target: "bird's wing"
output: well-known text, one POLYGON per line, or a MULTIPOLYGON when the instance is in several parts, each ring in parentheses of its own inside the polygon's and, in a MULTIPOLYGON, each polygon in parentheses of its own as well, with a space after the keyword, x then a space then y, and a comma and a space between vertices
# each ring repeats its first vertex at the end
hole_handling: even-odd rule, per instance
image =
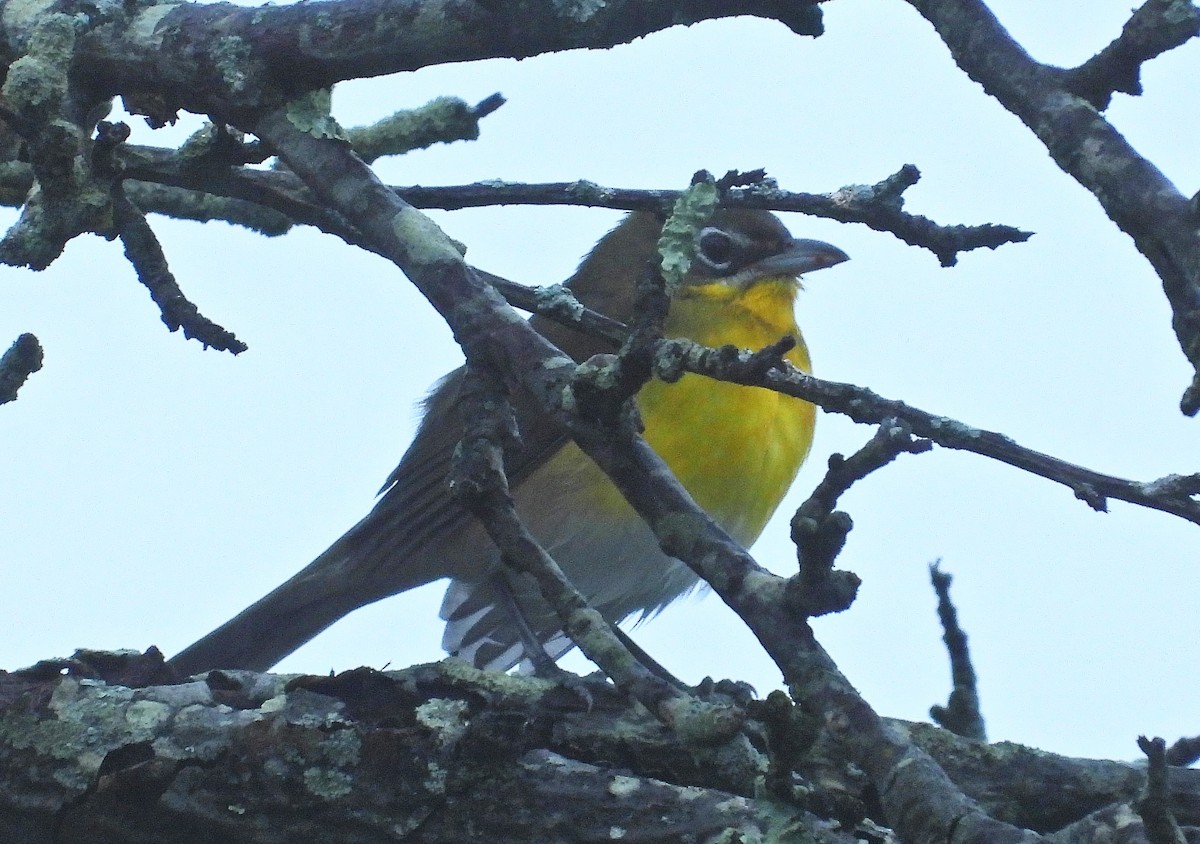
MULTIPOLYGON (((396 568, 395 592, 444 577, 477 573, 478 555, 491 549, 481 547, 476 554, 450 555, 445 551, 470 531, 475 519, 452 496, 447 483, 455 447, 462 436, 464 420, 458 396, 466 370, 460 367, 439 381, 425 402, 425 415, 414 441, 395 470, 391 473, 373 510, 343 538, 361 558, 360 566, 396 568)), ((570 438, 542 412, 534 399, 524 390, 514 390, 510 396, 521 437, 521 446, 507 455, 505 465, 509 485, 515 488, 570 438)))
MULTIPOLYGON (((266 670, 351 611, 388 596, 445 577, 475 581, 488 575, 496 553, 479 525, 450 495, 447 483, 454 448, 463 433, 463 417, 457 400, 464 373, 460 368, 440 381, 426 400, 426 415, 410 448, 389 479, 377 504, 366 516, 300 572, 231 619, 172 658, 170 664, 185 675, 217 667, 266 670)), ((536 401, 518 387, 510 394, 524 446, 507 457, 506 466, 511 487, 517 487, 568 440, 565 434, 541 412, 536 401)), ((605 343, 534 317, 533 324, 576 361, 610 347, 605 343)), ((608 307, 614 295, 581 269, 576 291, 585 303, 624 321, 627 311, 608 307)))
MULTIPOLYGON (((451 497, 447 483, 453 449, 462 433, 462 415, 456 400, 464 373, 460 368, 438 383, 426 402, 430 411, 374 509, 302 570, 249 607, 172 658, 169 663, 184 676, 215 668, 240 668, 265 671, 345 615, 375 601, 444 577, 480 578, 491 569, 488 558, 496 553, 475 519, 451 497)), ((517 484, 564 442, 566 436, 537 409, 531 398, 514 395, 513 402, 526 446, 509 459, 510 476, 517 484)))

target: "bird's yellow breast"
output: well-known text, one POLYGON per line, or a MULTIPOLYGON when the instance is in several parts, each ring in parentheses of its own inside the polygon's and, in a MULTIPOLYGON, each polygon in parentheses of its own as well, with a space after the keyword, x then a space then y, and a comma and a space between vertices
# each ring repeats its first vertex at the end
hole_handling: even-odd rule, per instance
MULTIPOLYGON (((724 383, 690 373, 673 384, 651 380, 638 395, 647 441, 664 460, 696 501, 742 544, 751 544, 760 533, 790 486, 811 445, 815 414, 811 404, 767 390, 724 383)), ((790 334, 799 342, 786 358, 801 369, 809 370, 809 356, 794 319, 793 309, 798 283, 792 279, 761 281, 743 290, 719 283, 686 288, 674 299, 665 329, 667 337, 685 337, 710 346, 732 345, 756 350, 790 334)), ((626 503, 608 482, 597 484, 593 507, 603 513, 632 515, 626 503)), ((571 443, 552 462, 564 469, 567 462, 578 472, 582 456, 571 443)))

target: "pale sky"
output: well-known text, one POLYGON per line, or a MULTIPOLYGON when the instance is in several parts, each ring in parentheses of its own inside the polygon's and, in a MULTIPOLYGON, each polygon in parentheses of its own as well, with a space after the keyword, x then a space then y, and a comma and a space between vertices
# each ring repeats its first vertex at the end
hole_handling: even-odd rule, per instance
MULTIPOLYGON (((881 179, 910 162, 925 176, 907 195, 908 209, 947 224, 997 222, 1036 231, 1030 243, 964 255, 956 268, 942 270, 931 255, 863 227, 785 215, 794 234, 837 243, 853 261, 811 277, 798 309, 817 373, 1011 436, 1022 444, 1104 472, 1141 480, 1200 470, 1200 424, 1176 409, 1190 373, 1174 338, 1160 280, 1088 193, 1057 169, 1034 136, 956 68, 930 27, 901 0, 839 0, 825 5, 828 34, 817 40, 796 37, 779 24, 741 18, 670 30, 612 50, 458 65, 338 87, 334 114, 350 126, 447 94, 475 102, 498 90, 509 102, 483 123, 482 138, 377 163, 391 184, 457 184, 488 178, 534 181, 586 178, 612 186, 682 188, 696 169, 765 168, 787 189, 818 192, 881 179)), ((31 330, 46 347, 45 367, 0 414, 0 608, 9 630, 0 640, 0 668, 15 668, 80 647, 179 650, 297 571, 365 513, 413 434, 418 399, 460 357, 439 317, 394 267, 309 230, 270 240, 223 225, 152 220, 184 290, 204 313, 251 345, 241 357, 206 350, 167 330, 115 244, 83 238, 44 274, 0 267, 0 346, 31 330)), ((820 640, 880 713, 919 720, 951 687, 925 566, 941 557, 973 649, 990 735, 1066 754, 1136 758, 1136 735, 1195 735, 1200 642, 1191 628, 1200 563, 1197 525, 1118 502, 1096 515, 1063 488, 980 457, 941 450, 904 458, 854 488, 843 502, 856 524, 839 564, 864 578, 859 600, 846 614, 814 622, 820 640)), ((434 214, 478 266, 529 284, 560 282, 619 214, 599 210, 513 207, 434 214)), ((1189 196, 1200 187, 1194 156, 1200 140, 1200 43, 1193 42, 1146 67, 1144 98, 1117 96, 1108 117, 1189 196)), ((321 672, 440 659, 437 585, 360 610, 284 662, 279 670, 321 672)), ((765 695, 780 676, 735 617, 713 596, 684 600, 634 631, 640 644, 687 681, 709 674, 749 680, 765 695)), ((1087 58, 1121 31, 1129 0, 1033 0, 993 0, 993 10, 1036 58, 1069 66, 1087 58)), ((873 431, 823 414, 811 460, 754 552, 759 562, 785 575, 795 568, 786 520, 816 482, 829 453, 854 451, 873 431)), ((135 142, 169 145, 195 127, 154 133, 135 122, 135 142)))

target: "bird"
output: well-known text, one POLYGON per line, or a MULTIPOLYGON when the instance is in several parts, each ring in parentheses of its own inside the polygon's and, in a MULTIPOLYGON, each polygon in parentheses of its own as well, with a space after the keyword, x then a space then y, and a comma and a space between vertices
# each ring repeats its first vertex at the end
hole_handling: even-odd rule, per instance
MULTIPOLYGON (((449 579, 441 610, 444 650, 481 668, 500 671, 555 660, 574 646, 530 576, 509 575, 481 524, 453 497, 447 482, 452 456, 464 428, 459 393, 466 371, 461 367, 439 381, 428 396, 417 433, 371 511, 303 570, 168 661, 184 677, 219 668, 265 671, 344 616, 365 605, 437 580, 449 579)), ((662 553, 653 534, 608 479, 563 430, 540 413, 533 397, 514 387, 511 397, 523 445, 505 464, 517 513, 578 590, 614 625, 635 615, 643 621, 697 586, 698 578, 686 564, 662 553)), ((795 478, 811 446, 816 413, 813 404, 777 392, 685 374, 675 384, 651 379, 636 395, 646 439, 696 501, 733 538, 747 547, 757 539, 795 478)), ((670 303, 663 336, 687 338, 705 345, 759 349, 789 335, 796 341, 785 358, 801 370, 810 371, 810 358, 794 314, 800 275, 848 261, 845 252, 823 241, 794 238, 778 217, 765 210, 719 208, 696 235, 693 263, 670 303)), ((656 255, 665 216, 648 210, 631 212, 595 245, 565 285, 583 305, 627 324, 634 316, 634 285, 656 255)), ((530 324, 578 362, 612 348, 605 341, 535 314, 530 324)))

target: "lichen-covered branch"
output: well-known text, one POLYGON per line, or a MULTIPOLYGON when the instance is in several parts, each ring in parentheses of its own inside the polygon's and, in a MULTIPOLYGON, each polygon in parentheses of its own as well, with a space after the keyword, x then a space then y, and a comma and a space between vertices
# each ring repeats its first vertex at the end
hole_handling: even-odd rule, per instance
MULTIPOLYGON (((561 395, 574 373, 575 365, 510 309, 499 295, 464 263, 458 247, 427 218, 384 185, 345 143, 316 137, 294 123, 283 108, 262 115, 249 129, 273 147, 284 162, 334 214, 339 214, 374 251, 395 263, 449 323, 468 359, 484 360, 508 376, 526 377, 533 395, 541 400, 561 395)), ((557 402, 547 408, 557 413, 557 402)))
POLYGON ((418 108, 399 111, 370 125, 348 129, 350 144, 365 162, 370 163, 383 156, 399 155, 439 143, 448 143, 459 140, 476 140, 479 136, 479 121, 504 104, 504 98, 499 94, 494 94, 472 107, 455 97, 440 97, 418 108))
POLYGON ((100 104, 81 92, 68 73, 77 47, 76 21, 68 15, 55 12, 30 16, 29 28, 17 43, 9 44, 10 56, 0 97, 4 107, 0 115, 13 133, 20 136, 37 187, 28 191, 18 220, 0 239, 0 263, 40 270, 50 265, 62 252, 69 240, 85 232, 106 233, 111 211, 109 193, 113 179, 111 155, 115 140, 102 134, 93 146, 89 134, 103 113, 97 111, 100 104))
POLYGON ((1196 207, 1099 112, 1114 90, 1136 92, 1138 64, 1200 33, 1200 8, 1188 0, 1151 0, 1137 10, 1120 38, 1075 72, 1037 63, 1014 41, 982 0, 907 0, 933 25, 961 68, 1035 133, 1058 165, 1095 196, 1111 220, 1130 236, 1158 273, 1172 311, 1172 325, 1184 354, 1196 372, 1181 400, 1181 410, 1190 416, 1200 411, 1200 240, 1196 207))
POLYGON ((134 204, 148 213, 155 213, 175 219, 208 222, 219 220, 245 228, 267 237, 280 236, 292 230, 296 224, 292 219, 265 205, 235 198, 219 196, 203 191, 185 189, 145 182, 129 181, 124 183, 124 192, 134 204))
MULTIPOLYGON (((483 672, 453 660, 384 673, 361 668, 332 677, 213 671, 200 680, 171 685, 159 653, 84 653, 11 674, 0 672, 0 840, 18 842, 93 840, 291 842, 359 841, 394 841, 398 831, 419 841, 612 840, 614 830, 643 831, 654 840, 715 840, 723 831, 737 830, 749 840, 811 840, 832 844, 874 839, 870 825, 844 827, 763 797, 760 786, 767 760, 748 766, 716 749, 688 745, 612 688, 585 699, 548 680, 483 672)), ((988 811, 1022 827, 1048 833, 1086 817, 1088 831, 1123 835, 1105 840, 1149 841, 1131 807, 1101 815, 1097 809, 1133 797, 1146 777, 1143 765, 1067 758, 1014 745, 971 743, 931 726, 889 720, 887 729, 906 735, 988 811)), ((1167 784, 1174 817, 1186 827, 1200 823, 1200 772, 1177 768, 1167 784)), ((800 777, 816 782, 824 773, 823 746, 797 759, 800 777)), ((884 822, 875 796, 860 781, 853 792, 876 823, 884 822)), ((1055 842, 1087 841, 1083 836, 1058 835, 1055 842)))
MULTIPOLYGON (((179 108, 227 121, 347 79, 380 76, 440 64, 500 57, 522 58, 553 51, 613 46, 674 25, 747 14, 776 19, 800 34, 816 35, 821 32, 821 12, 813 0, 738 0, 717 4, 687 0, 619 0, 593 4, 542 2, 500 4, 467 0, 330 0, 317 6, 302 4, 251 8, 224 4, 132 4, 104 9, 109 16, 81 36, 77 66, 85 67, 95 89, 125 95, 127 106, 157 122, 168 122, 179 108)), ((8 35, 15 44, 26 35, 17 27, 8 35)))
MULTIPOLYGON (((638 731, 655 733, 615 692, 575 701, 552 681, 487 674, 453 661, 385 676, 365 669, 331 678, 211 672, 206 680, 163 686, 145 657, 125 654, 126 670, 145 674, 150 683, 97 679, 87 658, 48 663, 30 672, 0 676, 0 839, 13 842, 69 841, 244 842, 394 842, 399 838, 429 842, 620 839, 623 828, 657 840, 715 839, 728 829, 762 841, 790 826, 825 844, 853 844, 854 837, 810 814, 795 812, 673 775, 678 784, 603 763, 597 726, 630 719, 628 747, 636 753, 638 731)), ((693 771, 720 767, 718 754, 678 748, 676 754, 693 771)), ((754 775, 728 766, 723 775, 744 783, 754 775)))
MULTIPOLYGON (((751 0, 717 5, 687 1, 648 3, 631 0, 583 6, 550 2, 513 5, 449 0, 332 0, 319 8, 300 5, 252 9, 223 4, 94 3, 70 0, 48 12, 37 5, 3 4, 4 27, 0 34, 0 61, 6 68, 1 115, 11 130, 22 136, 39 189, 27 195, 20 220, 0 241, 0 262, 41 269, 55 260, 69 240, 83 232, 104 232, 110 208, 111 172, 93 172, 89 155, 89 133, 118 94, 129 109, 160 126, 175 119, 180 109, 212 116, 217 123, 246 123, 250 117, 331 87, 337 81, 415 69, 426 65, 501 56, 526 56, 554 50, 613 45, 680 23, 743 14, 773 16, 799 32, 819 35, 821 15, 814 1, 751 0)), ((423 143, 447 125, 445 120, 425 120, 404 144, 397 141, 415 121, 390 121, 360 139, 371 154, 382 154, 412 142, 423 143)), ((471 125, 499 104, 491 97, 473 108, 464 122, 471 125)))

